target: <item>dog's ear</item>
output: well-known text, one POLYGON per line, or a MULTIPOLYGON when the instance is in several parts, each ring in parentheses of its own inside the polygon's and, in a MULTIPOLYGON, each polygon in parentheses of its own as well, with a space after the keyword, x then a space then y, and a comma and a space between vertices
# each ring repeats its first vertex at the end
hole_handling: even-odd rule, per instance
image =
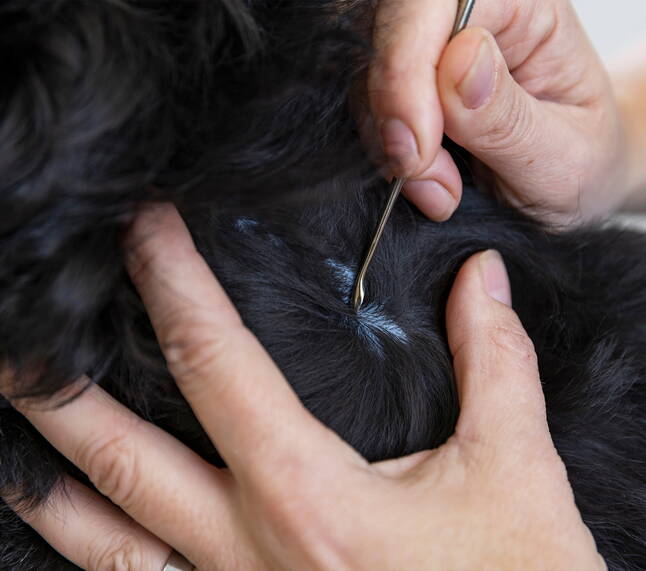
POLYGON ((105 309, 123 275, 118 235, 172 150, 172 140, 167 105, 159 94, 169 74, 156 25, 141 13, 118 1, 101 2, 64 1, 36 3, 13 0, 0 4, 0 150, 0 357, 15 369, 30 370, 30 386, 17 387, 21 392, 50 392, 97 365, 106 354, 111 320, 105 309), (47 371, 35 379, 34 370, 47 371))

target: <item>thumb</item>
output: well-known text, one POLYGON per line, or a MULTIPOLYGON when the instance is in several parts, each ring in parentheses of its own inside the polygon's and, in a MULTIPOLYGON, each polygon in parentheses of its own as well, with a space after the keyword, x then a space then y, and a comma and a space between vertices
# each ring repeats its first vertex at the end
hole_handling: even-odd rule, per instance
POLYGON ((545 444, 549 438, 544 401, 534 348, 517 315, 511 308, 511 294, 509 281, 503 260, 497 251, 490 250, 472 256, 459 271, 449 297, 446 316, 449 345, 454 361, 454 368, 461 407, 456 433, 456 437, 488 443, 506 448, 519 442, 536 442, 537 437, 545 444))
POLYGON ((576 130, 568 128, 573 119, 556 104, 538 100, 515 81, 493 36, 484 28, 469 28, 458 35, 447 47, 440 62, 438 72, 438 87, 445 119, 445 130, 448 136, 492 169, 508 189, 521 189, 531 195, 520 197, 522 202, 529 200, 534 189, 550 187, 544 182, 551 177, 544 165, 553 163, 571 143, 576 130))

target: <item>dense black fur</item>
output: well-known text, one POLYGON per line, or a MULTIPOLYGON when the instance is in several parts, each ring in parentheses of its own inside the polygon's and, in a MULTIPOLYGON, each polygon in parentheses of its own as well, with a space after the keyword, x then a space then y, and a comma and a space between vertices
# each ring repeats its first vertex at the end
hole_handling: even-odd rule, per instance
MULTIPOLYGON (((307 406, 372 461, 439 445, 452 433, 458 409, 442 319, 446 298, 457 268, 472 252, 493 247, 501 251, 509 267, 515 306, 537 349, 553 438, 566 464, 578 505, 612 571, 646 569, 646 301, 646 238, 640 234, 598 227, 555 235, 531 219, 468 186, 461 207, 450 222, 439 225, 428 221, 403 200, 398 203, 369 275, 366 307, 357 315, 348 307, 349 284, 383 203, 385 189, 363 158, 348 105, 349 92, 366 63, 366 50, 357 36, 369 20, 367 2, 224 0, 198 1, 54 0, 40 3, 8 0, 0 4, 0 45, 3 73, 0 102, 0 352, 18 372, 20 394, 48 395, 85 371, 136 412, 172 432, 216 464, 221 462, 169 377, 141 305, 124 272, 118 239, 142 201, 170 198, 181 206, 200 248, 242 313, 244 320, 265 345, 307 406)), ((21 491, 26 500, 42 501, 66 470, 80 477, 6 402, 0 409, 0 490, 21 491)), ((0 505, 0 570, 71 569, 4 505, 0 505)))

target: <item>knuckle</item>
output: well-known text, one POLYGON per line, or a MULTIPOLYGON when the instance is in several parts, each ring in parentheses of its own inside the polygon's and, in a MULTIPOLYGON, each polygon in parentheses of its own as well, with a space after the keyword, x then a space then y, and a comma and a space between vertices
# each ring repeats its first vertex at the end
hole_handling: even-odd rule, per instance
POLYGON ((152 281, 163 280, 164 268, 171 257, 178 257, 182 260, 191 260, 200 256, 192 241, 173 245, 172 254, 166 247, 162 247, 160 243, 160 237, 153 231, 142 237, 135 239, 131 236, 127 237, 124 255, 130 277, 135 286, 140 289, 144 289, 152 281))
POLYGON ((189 385, 199 382, 211 374, 217 363, 233 356, 238 349, 242 336, 249 334, 247 329, 240 321, 228 327, 224 330, 212 321, 207 321, 201 320, 186 320, 169 329, 170 333, 163 341, 161 345, 169 369, 178 382, 185 388, 189 385))
POLYGON ((185 382, 187 378, 199 377, 217 357, 227 352, 227 339, 209 333, 203 336, 196 327, 180 327, 173 328, 172 333, 162 344, 162 350, 165 356, 168 368, 178 381, 185 382))
POLYGON ((382 87, 383 91, 395 93, 399 92, 398 87, 404 77, 411 75, 412 72, 409 64, 398 57, 392 55, 385 57, 376 64, 374 73, 378 81, 377 85, 382 87))
POLYGON ((382 43, 378 56, 373 61, 369 74, 369 91, 372 95, 377 94, 382 97, 390 97, 395 99, 403 96, 402 85, 421 85, 419 79, 420 72, 419 67, 415 65, 416 60, 401 50, 402 46, 398 43, 386 38, 382 43))
POLYGON ((487 336, 490 343, 502 352, 511 354, 515 356, 517 361, 526 366, 537 366, 537 359, 535 349, 532 341, 519 323, 515 324, 498 324, 490 327, 487 332, 487 336))
POLYGON ((140 571, 146 568, 146 560, 144 547, 137 537, 119 532, 110 535, 101 537, 101 545, 90 547, 87 558, 87 568, 91 571, 140 571))
POLYGON ((134 242, 128 245, 129 246, 125 251, 125 259, 131 281, 137 288, 144 288, 153 273, 154 275, 156 264, 156 251, 150 248, 146 240, 139 242, 134 242))
POLYGON ((528 101, 519 94, 517 89, 512 89, 509 94, 504 96, 503 104, 497 106, 493 110, 487 122, 485 131, 477 139, 477 144, 484 152, 513 152, 517 150, 526 148, 526 142, 535 140, 535 120, 528 101))
POLYGON ((126 427, 120 428, 118 433, 104 438, 93 439, 78 450, 76 462, 86 473, 96 488, 114 502, 128 511, 137 500, 139 494, 137 492, 140 480, 140 463, 134 442, 129 433, 128 426, 133 423, 127 423, 126 427))

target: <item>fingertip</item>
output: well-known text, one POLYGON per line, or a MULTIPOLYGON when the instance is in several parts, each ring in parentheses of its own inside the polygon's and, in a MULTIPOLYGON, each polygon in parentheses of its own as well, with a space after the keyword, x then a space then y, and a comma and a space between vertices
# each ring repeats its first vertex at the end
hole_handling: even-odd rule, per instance
POLYGON ((420 177, 414 180, 408 180, 404 188, 404 193, 407 198, 416 205, 419 210, 436 222, 442 222, 451 218, 458 206, 461 199, 463 187, 461 175, 449 152, 442 148, 430 168, 425 171, 420 177))
POLYGON ((129 231, 127 239, 131 237, 145 236, 169 224, 176 226, 180 217, 175 206, 169 202, 150 202, 140 206, 134 218, 129 231))
POLYGON ((374 121, 378 128, 380 152, 392 174, 401 178, 418 178, 433 164, 441 147, 444 125, 444 121, 439 97, 435 83, 435 78, 425 78, 424 84, 420 84, 419 78, 404 77, 400 83, 410 86, 404 94, 400 88, 396 95, 388 88, 381 94, 373 93, 373 100, 379 99, 381 103, 373 105, 374 121), (424 85, 432 82, 431 86, 424 85))
POLYGON ((188 321, 198 319, 203 312, 205 317, 216 314, 223 323, 238 323, 239 316, 205 260, 196 248, 188 228, 174 206, 167 203, 144 207, 138 216, 124 244, 124 260, 130 278, 142 299, 159 339, 167 336, 175 326, 179 328, 188 321), (210 309, 197 311, 205 307, 210 309))
POLYGON ((154 202, 141 205, 138 209, 133 220, 124 235, 122 245, 124 256, 124 260, 129 271, 140 266, 142 260, 147 260, 151 254, 167 248, 172 248, 176 245, 182 245, 190 236, 186 227, 175 206, 168 202, 154 202))
POLYGON ((481 305, 480 301, 483 296, 483 289, 480 281, 479 258, 484 252, 480 252, 473 255, 466 260, 459 269, 450 291, 447 303, 446 319, 447 325, 447 331, 452 352, 455 351, 454 337, 453 333, 462 329, 460 325, 465 323, 468 318, 474 313, 472 305, 481 305))
POLYGON ((495 250, 487 250, 479 255, 478 260, 482 284, 485 291, 491 298, 511 308, 512 303, 511 290, 509 278, 504 261, 500 253, 495 250))
POLYGON ((509 279, 504 261, 500 253, 494 250, 487 250, 472 255, 462 266, 459 270, 451 290, 447 304, 446 320, 450 347, 453 354, 464 341, 463 337, 496 312, 496 304, 501 303, 509 307, 511 306, 511 291, 509 279))
POLYGON ((405 194, 407 198, 415 204, 417 208, 432 220, 438 222, 444 222, 451 218, 458 206, 458 202, 450 191, 443 185, 437 181, 433 180, 417 180, 407 182, 405 194))
POLYGON ((406 177, 415 172, 418 167, 420 159, 417 138, 412 128, 408 126, 405 122, 399 119, 387 119, 382 123, 381 130, 381 135, 383 151, 389 166, 394 175, 398 177, 406 177))
POLYGON ((195 251, 195 247, 190 234, 176 207, 170 202, 156 202, 143 205, 137 213, 124 238, 123 244, 124 260, 132 279, 143 269, 152 270, 157 263, 173 259, 177 261, 190 260, 195 251))

